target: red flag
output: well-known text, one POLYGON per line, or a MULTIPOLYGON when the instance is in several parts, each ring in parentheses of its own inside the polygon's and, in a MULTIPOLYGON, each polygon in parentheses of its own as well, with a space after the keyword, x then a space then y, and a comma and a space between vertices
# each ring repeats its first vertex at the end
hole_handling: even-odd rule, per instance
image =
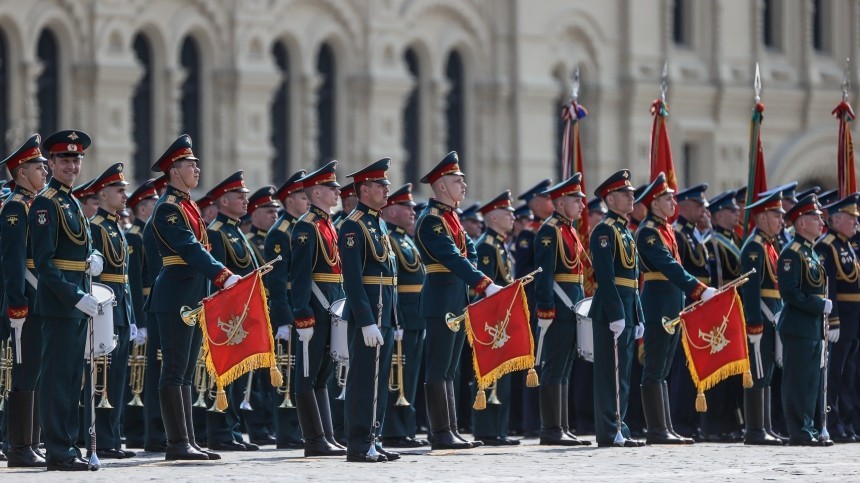
POLYGON ((207 370, 216 383, 218 394, 215 407, 222 410, 227 407, 227 400, 223 388, 246 373, 256 369, 269 367, 273 386, 280 386, 282 376, 277 368, 274 351, 274 343, 265 291, 260 270, 242 278, 233 286, 221 290, 202 301, 202 308, 182 312, 182 317, 191 326, 196 320, 203 332, 203 347, 207 370))
POLYGON ((857 192, 856 173, 855 175, 853 144, 852 137, 848 123, 854 120, 856 117, 850 104, 846 101, 842 101, 831 113, 839 120, 838 149, 837 157, 838 171, 838 194, 840 199, 857 192))
MULTIPOLYGON (((661 171, 665 174, 667 184, 672 190, 678 191, 678 185, 674 165, 666 120, 668 116, 668 106, 664 103, 662 99, 658 98, 652 103, 650 111, 654 119, 651 135, 650 160, 650 174, 649 181, 654 181, 661 171)), ((677 218, 677 214, 668 221, 672 222, 677 218)))
MULTIPOLYGON (((578 122, 588 115, 587 110, 573 99, 562 108, 562 117, 565 121, 565 125, 562 146, 562 171, 563 179, 568 179, 573 173, 578 172, 582 174, 581 190, 587 192, 585 180, 584 161, 582 156, 578 122)), ((576 229, 585 251, 589 250, 589 240, 590 230, 587 210, 584 210, 583 215, 576 223, 576 229)), ((584 287, 586 296, 590 296, 596 288, 596 283, 589 258, 587 258, 584 266, 585 280, 584 287)))
MULTIPOLYGON (((748 166, 748 178, 746 198, 746 206, 750 205, 759 199, 759 195, 767 190, 767 183, 763 152, 760 133, 761 125, 763 118, 764 105, 760 102, 757 102, 753 109, 750 127, 750 136, 748 166)), ((754 220, 751 219, 749 210, 744 209, 744 239, 754 226, 754 220)))
POLYGON ((735 286, 719 293, 709 300, 682 314, 680 323, 683 330, 682 342, 687 359, 687 365, 694 384, 698 391, 696 407, 699 412, 706 411, 704 391, 714 386, 721 381, 733 375, 744 374, 744 385, 749 388, 752 382, 751 378, 747 345, 746 327, 742 304, 735 286))
POLYGON ((466 310, 465 322, 468 339, 473 349, 473 363, 479 389, 479 396, 483 393, 482 389, 486 388, 503 375, 514 371, 532 369, 534 365, 534 342, 529 323, 530 316, 522 279, 518 279, 492 296, 469 305, 466 310))

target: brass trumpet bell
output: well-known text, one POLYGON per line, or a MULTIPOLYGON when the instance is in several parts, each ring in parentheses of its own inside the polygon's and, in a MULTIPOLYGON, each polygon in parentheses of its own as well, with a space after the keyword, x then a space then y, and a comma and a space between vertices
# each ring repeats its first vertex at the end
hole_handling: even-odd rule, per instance
POLYGON ((681 319, 680 317, 673 319, 669 319, 669 317, 664 316, 661 321, 661 324, 663 328, 668 334, 673 335, 676 330, 676 326, 680 324, 681 319))
POLYGON ((99 394, 101 397, 100 401, 96 407, 100 409, 113 409, 108 397, 108 373, 110 362, 110 357, 108 354, 95 358, 96 376, 101 375, 101 384, 95 384, 95 393, 99 394))
POLYGON ((455 316, 454 314, 450 312, 446 314, 445 319, 446 324, 451 331, 456 332, 460 331, 460 326, 466 315, 465 312, 459 316, 455 316))

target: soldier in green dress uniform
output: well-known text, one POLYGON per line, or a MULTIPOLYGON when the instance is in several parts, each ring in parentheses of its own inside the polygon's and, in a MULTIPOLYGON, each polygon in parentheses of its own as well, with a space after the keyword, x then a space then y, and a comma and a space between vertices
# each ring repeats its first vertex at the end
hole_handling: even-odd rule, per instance
POLYGON ((231 286, 240 279, 209 253, 209 237, 198 207, 190 197, 190 192, 199 182, 200 170, 192 149, 190 135, 181 135, 165 152, 153 166, 151 170, 166 173, 168 181, 166 191, 156 203, 152 217, 146 226, 151 227, 162 264, 161 270, 154 282, 145 309, 154 314, 158 324, 161 338, 162 360, 159 395, 164 425, 167 437, 166 460, 202 460, 221 459, 217 453, 202 450, 196 443, 192 418, 192 381, 201 339, 199 327, 189 326, 180 318, 180 309, 184 306, 194 307, 209 294, 210 282, 219 289, 231 286))
POLYGON ((672 427, 666 379, 673 361, 680 331, 672 335, 668 334, 662 326, 662 316, 673 318, 684 308, 685 296, 691 301, 710 299, 716 293, 715 289, 698 280, 682 266, 674 230, 667 220, 675 214, 676 203, 673 190, 667 185, 665 175, 660 173, 637 199, 648 208, 648 215, 638 229, 635 237, 645 284, 641 296, 642 306, 645 317, 644 338, 644 362, 641 388, 642 406, 648 428, 646 440, 647 444, 692 444, 694 440, 677 435, 672 427))
POLYGON ((410 448, 429 445, 428 440, 416 439, 417 426, 416 405, 419 373, 424 360, 424 344, 425 320, 418 316, 419 298, 425 275, 425 269, 414 241, 407 231, 415 222, 414 202, 412 195, 412 184, 408 183, 399 189, 389 194, 387 205, 382 210, 382 216, 389 228, 389 241, 397 259, 398 291, 397 319, 399 327, 395 334, 395 344, 399 338, 405 361, 403 365, 403 394, 409 404, 405 406, 397 405, 399 391, 391 392, 388 398, 388 406, 384 423, 382 428, 384 445, 388 447, 410 448))
MULTIPOLYGON (((289 340, 295 341, 293 328, 294 318, 290 302, 289 283, 291 256, 290 237, 297 220, 308 211, 310 204, 301 181, 306 174, 305 170, 299 170, 287 179, 277 191, 276 196, 283 205, 283 211, 267 234, 264 243, 264 259, 269 262, 281 255, 282 261, 274 264, 271 271, 264 278, 269 297, 270 318, 275 332, 274 336, 277 343, 282 345, 285 354, 289 340)), ((296 408, 279 407, 284 396, 280 396, 276 398, 277 407, 274 416, 276 449, 296 449, 305 448, 296 408)), ((293 367, 288 390, 291 400, 295 400, 295 387, 298 376, 293 367)), ((295 361, 301 355, 299 344, 292 343, 290 347, 295 361)))
POLYGON ((741 289, 747 332, 751 374, 753 378, 753 388, 744 389, 744 403, 745 425, 744 443, 750 445, 783 445, 783 441, 771 429, 771 384, 775 366, 776 322, 783 305, 778 289, 776 265, 779 248, 778 238, 783 226, 782 196, 780 191, 775 191, 746 207, 755 226, 741 249, 741 274, 756 269, 741 289))
POLYGON ((12 175, 14 182, 14 190, 4 202, 0 211, 0 265, 2 269, 2 280, 5 291, 3 302, 5 312, 11 323, 10 341, 15 361, 20 357, 21 363, 15 362, 12 367, 12 380, 7 382, 8 395, 4 412, 8 425, 8 448, 6 452, 9 467, 45 467, 46 462, 39 449, 41 430, 38 405, 39 397, 37 391, 40 373, 42 321, 32 313, 36 296, 37 279, 34 268, 31 242, 28 238, 29 227, 28 212, 34 198, 44 187, 47 181, 46 159, 42 155, 40 147, 41 137, 35 133, 20 147, 0 163, 5 165, 12 175), (17 335, 21 339, 20 352, 15 341, 17 335))
POLYGON ((794 228, 795 238, 781 251, 777 264, 779 292, 785 304, 778 321, 777 328, 783 344, 783 369, 782 392, 783 409, 790 439, 788 444, 803 446, 829 446, 833 444, 833 440, 821 438, 816 426, 819 415, 816 411, 821 375, 820 367, 824 365, 823 340, 827 336, 826 319, 832 310, 833 303, 826 295, 826 272, 813 248, 814 240, 820 235, 824 225, 816 196, 812 193, 797 202, 785 215, 794 228))
POLYGON ((339 191, 335 173, 337 161, 332 161, 302 179, 304 190, 311 202, 310 210, 297 221, 291 237, 290 295, 299 341, 308 346, 308 359, 301 357, 302 351, 297 349, 296 382, 296 402, 301 426, 305 441, 305 456, 343 456, 347 451, 335 441, 329 398, 328 387, 334 368, 328 349, 332 315, 329 309, 329 305, 343 297, 343 280, 336 231, 331 219, 330 211, 337 203, 339 191))
POLYGON ((576 172, 573 176, 546 190, 554 205, 554 213, 545 220, 535 237, 535 265, 543 269, 535 277, 538 325, 545 334, 541 365, 540 406, 541 423, 540 444, 572 446, 588 444, 565 432, 569 422, 568 409, 569 380, 576 353, 576 315, 574 311, 575 304, 583 299, 584 260, 587 256, 573 224, 583 215, 585 194, 581 190, 581 174, 576 172))
POLYGON ((597 187, 594 194, 604 201, 608 209, 606 216, 591 230, 590 245, 592 260, 597 286, 588 315, 592 320, 594 347, 594 403, 595 433, 598 447, 622 446, 627 447, 638 447, 645 444, 632 438, 625 421, 629 396, 630 374, 634 354, 635 340, 642 337, 644 319, 639 299, 638 284, 639 273, 636 248, 632 235, 627 227, 627 217, 633 210, 633 187, 630 182, 630 171, 625 169, 616 172, 597 187), (620 425, 623 442, 614 440, 620 425), (618 375, 618 387, 614 386, 616 370, 618 375))
POLYGON ((469 442, 458 435, 454 382, 465 337, 463 325, 454 333, 448 327, 444 318, 448 312, 460 316, 468 303, 469 287, 481 294, 491 295, 502 289, 474 267, 478 257, 473 244, 466 234, 455 211, 456 207, 466 195, 465 174, 460 170, 457 152, 451 152, 420 181, 430 185, 434 194, 415 225, 416 244, 427 271, 420 298, 419 316, 425 319, 427 330, 427 364, 425 380, 425 392, 431 435, 431 448, 436 449, 463 449, 475 447, 479 442, 469 442))
POLYGON ((85 150, 91 143, 90 137, 81 131, 67 130, 52 134, 41 144, 50 154, 48 164, 53 176, 46 189, 36 196, 29 209, 28 220, 34 264, 39 280, 33 313, 42 320, 42 347, 39 408, 46 448, 47 470, 74 471, 87 471, 87 464, 78 458, 80 454, 75 445, 79 424, 78 407, 83 367, 82 359, 87 333, 87 317, 94 317, 98 311, 98 302, 91 293, 87 276, 99 276, 103 267, 104 260, 92 247, 88 220, 84 217, 80 204, 71 194, 73 184, 79 174, 85 150))
MULTIPOLYGON (((505 286, 513 282, 513 274, 512 257, 505 244, 506 238, 513 228, 514 218, 510 191, 506 191, 478 209, 486 225, 486 231, 475 241, 478 261, 478 268, 500 286, 505 286)), ((474 438, 490 446, 518 445, 521 441, 508 438, 509 421, 511 405, 511 380, 517 374, 506 374, 499 378, 491 388, 481 390, 490 391, 491 396, 495 392, 497 402, 490 398, 485 409, 474 411, 472 417, 474 438)))

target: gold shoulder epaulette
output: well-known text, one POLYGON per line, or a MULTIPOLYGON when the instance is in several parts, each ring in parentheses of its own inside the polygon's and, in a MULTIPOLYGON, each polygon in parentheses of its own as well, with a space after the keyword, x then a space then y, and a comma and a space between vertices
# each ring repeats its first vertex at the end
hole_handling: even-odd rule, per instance
POLYGON ((224 224, 220 221, 216 220, 211 223, 208 228, 209 229, 213 231, 219 231, 223 225, 224 224))
POLYGON ((104 221, 104 217, 100 215, 97 215, 91 219, 91 223, 93 224, 100 225, 104 221))
POLYGON ((823 239, 822 237, 821 243, 828 245, 833 244, 831 243, 835 240, 835 236, 831 233, 828 233, 823 239))
POLYGON ((552 226, 554 227, 558 225, 558 219, 556 218, 551 218, 547 220, 546 223, 548 226, 552 226))
POLYGON ((305 215, 304 220, 305 221, 311 223, 313 223, 316 219, 317 218, 316 214, 312 212, 309 212, 305 215))
POLYGON ((790 245, 790 249, 794 251, 799 252, 802 245, 798 242, 794 242, 790 245))
POLYGON ((277 229, 280 231, 286 233, 291 223, 292 222, 285 220, 283 220, 278 224, 277 229))
POLYGON ((655 223, 651 220, 647 220, 643 226, 646 228, 655 228, 655 223))
POLYGON ((761 234, 757 233, 756 234, 753 238, 753 241, 757 243, 762 244, 764 243, 764 240, 761 234))
POLYGON ((255 234, 250 232, 248 233, 244 233, 244 235, 243 235, 246 241, 247 241, 251 242, 255 234))
POLYGON ((431 208, 430 210, 430 214, 436 216, 440 216, 440 214, 438 208, 431 208))
POLYGON ((364 213, 359 210, 355 210, 346 218, 352 221, 359 221, 363 215, 363 214, 364 213))
POLYGON ((47 188, 42 194, 42 196, 46 198, 51 199, 56 195, 58 191, 54 188, 47 188))
POLYGON ((176 199, 175 195, 170 195, 166 198, 165 202, 173 204, 176 204, 176 199))
POLYGON ((672 226, 675 232, 683 234, 683 228, 680 226, 676 224, 672 226))
POLYGON ((491 246, 491 247, 495 248, 496 246, 494 238, 488 236, 486 237, 485 238, 484 243, 491 246))
POLYGON ((23 195, 20 193, 15 193, 10 200, 11 201, 23 201, 23 195))
POLYGON ((141 229, 140 228, 138 225, 133 225, 128 231, 127 233, 130 234, 136 234, 134 235, 141 233, 141 229))

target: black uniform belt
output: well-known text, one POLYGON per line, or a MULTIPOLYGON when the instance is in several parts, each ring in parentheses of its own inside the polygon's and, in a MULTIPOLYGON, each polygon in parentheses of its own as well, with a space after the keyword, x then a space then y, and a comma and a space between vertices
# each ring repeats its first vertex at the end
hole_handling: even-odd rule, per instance
POLYGON ((426 266, 427 270, 427 273, 450 273, 450 270, 442 264, 435 263, 433 264, 429 264, 426 266))
POLYGON ((422 289, 423 285, 419 284, 400 284, 397 288, 399 293, 420 293, 422 289))
POLYGON ((110 274, 102 273, 99 277, 101 282, 118 283, 128 283, 128 275, 118 274, 110 274))
POLYGON ((583 283, 583 274, 554 274, 554 280, 558 282, 569 283, 583 283))
POLYGON ((374 285, 393 286, 397 285, 397 276, 389 277, 381 276, 363 276, 362 281, 364 285, 374 285))
POLYGON ((188 265, 180 256, 176 255, 166 256, 162 258, 162 262, 163 266, 184 265, 188 265))
POLYGON ((69 271, 82 272, 86 271, 87 267, 87 263, 84 261, 79 261, 59 259, 53 259, 52 261, 57 268, 64 271, 69 271))
POLYGON ((316 282, 331 283, 343 283, 343 278, 341 274, 325 273, 313 273, 311 279, 316 282))

